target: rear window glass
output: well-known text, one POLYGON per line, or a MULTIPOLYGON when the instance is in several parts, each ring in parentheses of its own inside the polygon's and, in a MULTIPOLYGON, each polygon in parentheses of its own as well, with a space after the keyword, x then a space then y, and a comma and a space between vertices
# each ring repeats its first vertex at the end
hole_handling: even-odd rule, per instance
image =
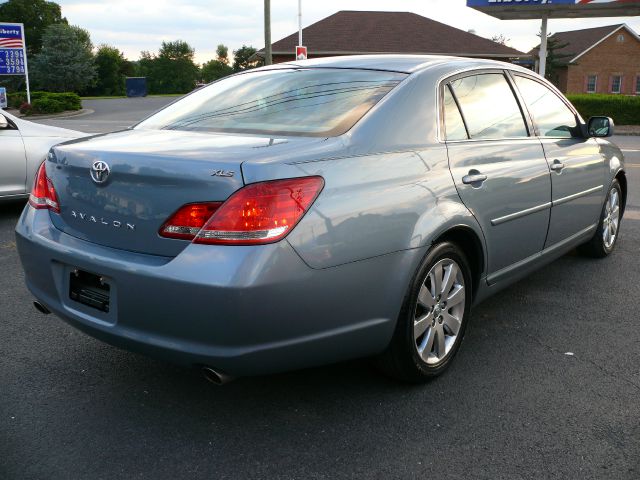
POLYGON ((136 128, 182 130, 208 132, 250 133, 275 135, 336 136, 345 133, 370 109, 392 89, 408 75, 402 73, 343 69, 281 69, 277 70, 253 72, 226 78, 200 90, 171 105, 139 124, 136 128))
POLYGON ((518 103, 504 75, 500 74, 481 74, 459 79, 450 84, 458 101, 466 122, 469 134, 472 139, 493 139, 527 137, 528 131, 518 103))

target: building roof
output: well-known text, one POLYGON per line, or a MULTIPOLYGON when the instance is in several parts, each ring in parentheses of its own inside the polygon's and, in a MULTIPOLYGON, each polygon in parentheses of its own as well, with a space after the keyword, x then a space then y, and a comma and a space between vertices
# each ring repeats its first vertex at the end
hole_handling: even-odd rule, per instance
MULTIPOLYGON (((637 38, 637 34, 629 27, 625 24, 615 24, 606 26, 572 31, 560 32, 556 33, 549 38, 553 40, 559 45, 564 47, 555 50, 555 54, 560 56, 566 59, 566 63, 572 63, 588 51, 610 36, 622 29, 626 29, 637 38)), ((539 45, 529 52, 530 55, 538 55, 539 45)))
MULTIPOLYGON (((336 55, 386 53, 433 54, 478 57, 507 58, 528 56, 515 49, 413 13, 406 12, 354 11, 340 11, 303 29, 303 42, 311 55, 336 55)), ((294 54, 299 35, 295 33, 274 43, 272 49, 273 55, 294 54)), ((264 56, 264 49, 259 52, 264 56)))

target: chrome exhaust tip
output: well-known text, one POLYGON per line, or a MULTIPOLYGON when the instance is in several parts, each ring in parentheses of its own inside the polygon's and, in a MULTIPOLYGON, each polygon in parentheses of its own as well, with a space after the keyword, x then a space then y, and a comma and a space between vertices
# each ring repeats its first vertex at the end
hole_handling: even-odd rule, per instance
POLYGON ((38 301, 34 301, 33 304, 36 309, 37 310, 41 313, 47 315, 51 313, 49 309, 39 302, 38 301))
POLYGON ((230 382, 236 378, 231 376, 210 367, 203 367, 202 372, 205 379, 214 384, 218 386, 222 386, 230 382))

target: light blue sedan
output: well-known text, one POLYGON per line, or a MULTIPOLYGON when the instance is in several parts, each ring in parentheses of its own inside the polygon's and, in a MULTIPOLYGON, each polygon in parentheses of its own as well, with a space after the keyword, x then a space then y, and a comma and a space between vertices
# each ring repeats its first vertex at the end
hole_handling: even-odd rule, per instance
POLYGON ((260 374, 372 356, 386 373, 410 382, 421 382, 442 373, 458 351, 474 304, 575 247, 592 256, 607 257, 616 246, 628 188, 621 151, 604 138, 613 134, 613 121, 603 116, 584 121, 572 106, 551 84, 527 70, 501 62, 434 56, 363 56, 310 60, 262 68, 225 78, 176 102, 128 130, 74 141, 53 148, 40 168, 29 202, 16 227, 17 243, 28 286, 40 311, 53 313, 83 331, 112 344, 203 369, 207 378, 220 385, 235 376, 260 374))

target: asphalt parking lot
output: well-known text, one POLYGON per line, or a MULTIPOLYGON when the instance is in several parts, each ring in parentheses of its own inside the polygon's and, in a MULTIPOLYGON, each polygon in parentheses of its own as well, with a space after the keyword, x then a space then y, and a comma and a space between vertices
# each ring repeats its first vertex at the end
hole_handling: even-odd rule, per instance
POLYGON ((80 115, 64 118, 56 118, 40 120, 35 120, 39 123, 91 133, 102 133, 124 129, 136 123, 147 116, 179 98, 174 96, 110 99, 83 100, 83 109, 88 112, 80 115))
MULTIPOLYGON (((13 228, 24 204, 0 204, 0 387, 0 479, 224 478, 319 478, 640 479, 640 241, 640 137, 616 137, 627 154, 630 196, 617 250, 610 258, 597 261, 570 254, 476 307, 462 350, 447 374, 425 386, 408 386, 380 377, 365 360, 265 377, 242 378, 220 389, 206 382, 199 373, 109 347, 34 309, 16 253, 13 228)), ((119 107, 111 105, 81 118, 47 121, 62 126, 82 121, 98 132, 116 125, 119 107)), ((155 108, 140 102, 138 112, 155 108)))

